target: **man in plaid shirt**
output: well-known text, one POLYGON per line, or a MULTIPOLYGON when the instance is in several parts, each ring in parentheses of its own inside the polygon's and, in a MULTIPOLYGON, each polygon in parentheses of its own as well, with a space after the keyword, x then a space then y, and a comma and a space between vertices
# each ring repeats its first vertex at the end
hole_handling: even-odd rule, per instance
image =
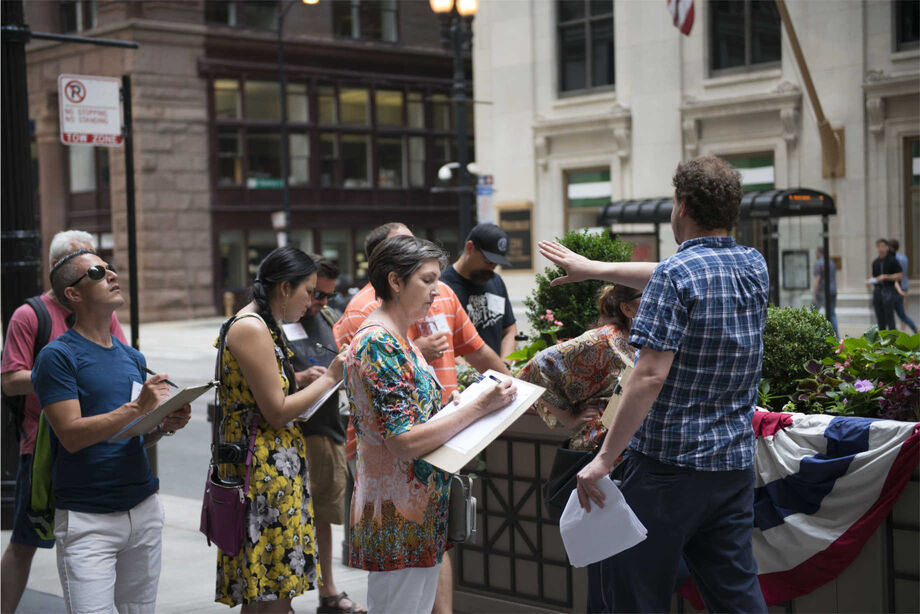
POLYGON ((737 245, 729 233, 737 222, 742 192, 739 175, 726 161, 709 156, 679 164, 673 178, 675 191, 671 222, 679 252, 660 263, 605 263, 590 261, 553 242, 540 243, 541 252, 568 274, 553 281, 554 285, 596 278, 644 289, 639 311, 632 323, 630 343, 640 349, 637 365, 626 387, 611 428, 597 457, 578 474, 578 496, 582 507, 603 506, 604 497, 595 484, 613 469, 615 459, 626 451, 618 473, 622 478, 621 493, 648 530, 648 538, 637 546, 594 565, 589 572, 589 611, 668 612, 683 557, 710 612, 766 612, 752 550, 754 476, 753 469, 754 435, 751 425, 761 371, 764 326, 769 289, 766 262, 756 250, 737 245))

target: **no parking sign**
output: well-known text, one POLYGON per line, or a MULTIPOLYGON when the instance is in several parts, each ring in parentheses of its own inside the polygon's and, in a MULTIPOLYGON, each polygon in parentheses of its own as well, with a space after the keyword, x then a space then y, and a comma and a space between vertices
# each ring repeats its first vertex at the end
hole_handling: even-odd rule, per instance
POLYGON ((116 78, 95 76, 60 74, 58 80, 61 138, 62 143, 70 145, 77 144, 104 146, 122 146, 122 117, 120 101, 120 80, 116 78))

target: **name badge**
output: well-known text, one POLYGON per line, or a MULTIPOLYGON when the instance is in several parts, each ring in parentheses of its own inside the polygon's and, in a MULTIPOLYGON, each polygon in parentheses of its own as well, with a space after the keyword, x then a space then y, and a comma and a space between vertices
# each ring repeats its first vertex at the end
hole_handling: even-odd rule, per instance
POLYGON ((286 323, 282 325, 283 332, 286 338, 291 341, 295 341, 308 338, 308 336, 300 322, 295 322, 291 323, 286 323))

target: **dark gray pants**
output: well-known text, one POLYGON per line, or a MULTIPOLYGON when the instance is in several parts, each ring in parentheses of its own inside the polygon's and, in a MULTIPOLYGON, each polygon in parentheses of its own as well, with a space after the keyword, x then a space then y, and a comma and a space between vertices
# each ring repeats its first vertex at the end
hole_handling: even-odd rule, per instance
POLYGON ((757 577, 757 567, 752 550, 754 475, 753 468, 738 471, 706 472, 665 464, 640 454, 629 452, 617 474, 623 479, 621 488, 626 500, 648 531, 648 538, 636 546, 601 562, 599 570, 600 590, 589 598, 589 606, 597 610, 602 600, 605 612, 667 612, 677 583, 681 580, 682 556, 710 612, 767 612, 757 577))

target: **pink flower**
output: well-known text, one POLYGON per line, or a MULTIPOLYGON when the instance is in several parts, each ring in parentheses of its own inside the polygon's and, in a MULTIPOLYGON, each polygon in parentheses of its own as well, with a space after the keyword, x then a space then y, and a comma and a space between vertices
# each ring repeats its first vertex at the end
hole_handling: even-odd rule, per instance
POLYGON ((564 324, 560 321, 556 320, 555 322, 554 320, 554 325, 557 326, 561 326, 564 324))

